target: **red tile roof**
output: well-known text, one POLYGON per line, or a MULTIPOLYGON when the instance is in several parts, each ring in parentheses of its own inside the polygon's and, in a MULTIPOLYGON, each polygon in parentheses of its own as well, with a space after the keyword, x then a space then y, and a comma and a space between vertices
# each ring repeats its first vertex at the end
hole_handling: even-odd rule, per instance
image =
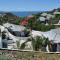
POLYGON ((22 20, 21 22, 21 25, 27 25, 28 24, 28 20, 24 19, 26 20, 22 20))
POLYGON ((26 17, 26 18, 22 20, 20 24, 23 25, 28 25, 28 20, 34 16, 30 16, 26 17))

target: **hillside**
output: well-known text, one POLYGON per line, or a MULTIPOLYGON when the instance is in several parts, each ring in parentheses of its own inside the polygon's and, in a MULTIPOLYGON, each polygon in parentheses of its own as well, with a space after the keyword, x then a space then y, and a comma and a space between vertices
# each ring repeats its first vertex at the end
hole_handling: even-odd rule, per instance
MULTIPOLYGON (((55 24, 59 23, 60 17, 60 8, 58 8, 50 11, 36 12, 28 12, 30 13, 26 12, 23 14, 28 15, 30 14, 34 17, 29 19, 28 18, 28 23, 27 27, 29 27, 34 30, 45 31, 47 31, 51 29, 54 29, 56 27, 52 24, 55 24), (29 14, 27 14, 27 13, 28 13, 29 14)), ((0 24, 3 24, 7 22, 19 25, 21 20, 25 20, 26 16, 24 17, 19 16, 21 17, 19 17, 15 15, 19 13, 15 12, 16 13, 12 12, 0 12, 0 24)), ((21 14, 23 15, 22 11, 21 14)), ((29 16, 27 16, 27 17, 28 17, 29 16)))
POLYGON ((47 31, 51 29, 54 29, 55 28, 54 24, 58 24, 60 19, 60 8, 56 8, 58 9, 55 9, 51 11, 40 12, 40 13, 32 15, 34 16, 34 17, 30 19, 29 20, 29 24, 28 24, 32 29, 42 31, 47 31))
POLYGON ((19 23, 21 19, 21 18, 17 16, 10 12, 5 12, 1 13, 0 11, 0 24, 6 23, 7 22, 15 24, 19 24, 19 23))

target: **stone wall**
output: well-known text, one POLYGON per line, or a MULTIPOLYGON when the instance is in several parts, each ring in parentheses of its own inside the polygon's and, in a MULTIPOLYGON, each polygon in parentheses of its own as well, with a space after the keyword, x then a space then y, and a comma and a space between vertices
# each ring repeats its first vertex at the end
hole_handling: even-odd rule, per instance
POLYGON ((9 56, 13 59, 11 60, 60 60, 60 54, 53 53, 49 53, 39 52, 28 51, 24 51, 14 50, 2 49, 0 49, 0 56, 5 56, 3 55, 8 56, 9 56))

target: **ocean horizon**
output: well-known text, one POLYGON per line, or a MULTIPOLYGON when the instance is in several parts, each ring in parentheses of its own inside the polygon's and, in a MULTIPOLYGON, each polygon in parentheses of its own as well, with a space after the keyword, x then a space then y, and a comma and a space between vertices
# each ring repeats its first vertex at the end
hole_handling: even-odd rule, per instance
POLYGON ((24 17, 35 14, 40 13, 39 11, 26 11, 22 12, 12 12, 13 14, 20 17, 20 16, 23 17, 24 17))

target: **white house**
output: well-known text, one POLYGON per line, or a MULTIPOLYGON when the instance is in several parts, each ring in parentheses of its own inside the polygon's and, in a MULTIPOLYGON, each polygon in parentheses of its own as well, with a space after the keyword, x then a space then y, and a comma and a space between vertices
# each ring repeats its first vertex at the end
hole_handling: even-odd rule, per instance
POLYGON ((41 21, 45 21, 45 17, 39 17, 40 22, 41 21))
POLYGON ((51 30, 46 32, 36 31, 34 31, 33 29, 32 34, 33 37, 38 36, 42 36, 42 35, 48 38, 49 38, 50 42, 52 40, 54 43, 55 47, 52 48, 55 49, 55 52, 60 52, 60 28, 56 28, 58 29, 51 29, 51 30))
POLYGON ((56 11, 52 14, 56 15, 56 14, 60 15, 60 12, 56 11))
MULTIPOLYGON (((0 26, 1 32, 2 33, 3 33, 3 31, 6 36, 6 38, 2 39, 2 35, 1 33, 0 39, 0 48, 4 48, 13 49, 17 49, 17 41, 20 41, 20 45, 25 42, 28 38, 31 38, 29 37, 23 37, 15 36, 7 29, 9 28, 13 31, 20 31, 25 29, 25 27, 23 26, 16 25, 8 23, 4 24, 2 25, 4 26, 0 26), (6 45, 6 46, 5 47, 5 45, 6 45)), ((25 47, 26 51, 27 49, 31 50, 32 48, 31 42, 27 42, 25 47)), ((4 37, 4 36, 3 35, 3 37, 4 37)))
POLYGON ((43 16, 43 17, 48 15, 46 14, 48 13, 42 13, 41 16, 43 16))

